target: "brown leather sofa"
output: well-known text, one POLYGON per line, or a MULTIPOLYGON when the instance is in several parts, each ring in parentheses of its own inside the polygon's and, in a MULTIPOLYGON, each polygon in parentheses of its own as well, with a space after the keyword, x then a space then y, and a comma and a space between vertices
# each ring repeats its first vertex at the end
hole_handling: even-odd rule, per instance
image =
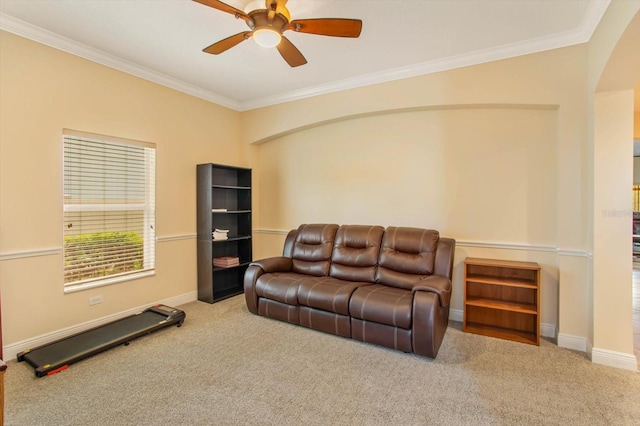
POLYGON ((414 228, 324 224, 305 224, 287 234, 282 256, 252 262, 244 275, 244 289, 247 306, 252 313, 326 332, 432 358, 436 357, 447 327, 448 321, 455 239, 440 238, 438 231, 414 228))

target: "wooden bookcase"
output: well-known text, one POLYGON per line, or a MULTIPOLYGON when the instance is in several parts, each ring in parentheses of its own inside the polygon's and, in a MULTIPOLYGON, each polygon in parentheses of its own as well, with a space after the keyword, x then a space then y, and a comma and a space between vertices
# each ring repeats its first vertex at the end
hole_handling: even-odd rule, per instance
POLYGON ((464 263, 464 306, 463 331, 511 340, 525 343, 539 345, 540 327, 540 267, 538 263, 475 258, 467 258, 464 263))
POLYGON ((242 293, 244 273, 252 259, 252 224, 251 169, 208 163, 197 165, 197 226, 198 300, 212 303, 242 293), (213 265, 213 258, 226 256, 239 257, 239 265, 228 267, 218 267, 213 265), (212 234, 215 229, 228 229, 228 240, 214 240, 212 234))

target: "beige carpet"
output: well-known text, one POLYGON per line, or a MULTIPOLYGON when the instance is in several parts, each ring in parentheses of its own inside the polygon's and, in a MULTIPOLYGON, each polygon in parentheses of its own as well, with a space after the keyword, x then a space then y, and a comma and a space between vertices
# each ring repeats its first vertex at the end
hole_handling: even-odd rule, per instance
POLYGON ((437 359, 432 360, 362 343, 252 315, 245 308, 243 295, 212 305, 197 301, 180 307, 188 314, 182 328, 171 327, 72 365, 68 370, 53 376, 36 379, 32 368, 24 363, 9 362, 6 378, 6 425, 399 425, 509 425, 513 424, 640 425, 640 374, 591 364, 582 353, 562 349, 544 340, 539 347, 462 333, 459 323, 451 323, 437 359))

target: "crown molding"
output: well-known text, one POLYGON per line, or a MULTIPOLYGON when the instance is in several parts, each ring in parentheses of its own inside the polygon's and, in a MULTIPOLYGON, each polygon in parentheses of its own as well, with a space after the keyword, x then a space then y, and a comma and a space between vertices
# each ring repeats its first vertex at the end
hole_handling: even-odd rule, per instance
POLYGON ((592 1, 589 4, 581 25, 578 29, 583 35, 585 42, 588 42, 595 31, 611 2, 611 0, 592 1))
POLYGON ((28 23, 0 12, 0 29, 57 49, 146 80, 210 102, 238 111, 241 109, 241 104, 236 101, 150 69, 99 50, 28 23))
POLYGON ((449 57, 408 66, 377 72, 280 94, 240 102, 220 95, 117 57, 4 14, 0 12, 0 29, 115 69, 237 111, 245 111, 326 94, 459 68, 555 49, 588 42, 612 0, 592 0, 579 27, 573 30, 553 35, 505 45, 494 48, 449 57))
POLYGON ((497 47, 449 57, 403 67, 396 68, 294 91, 279 95, 269 96, 247 101, 241 103, 241 110, 249 110, 340 91, 362 87, 386 82, 425 75, 448 70, 531 54, 588 42, 609 5, 611 0, 595 1, 590 2, 580 26, 574 30, 497 47))

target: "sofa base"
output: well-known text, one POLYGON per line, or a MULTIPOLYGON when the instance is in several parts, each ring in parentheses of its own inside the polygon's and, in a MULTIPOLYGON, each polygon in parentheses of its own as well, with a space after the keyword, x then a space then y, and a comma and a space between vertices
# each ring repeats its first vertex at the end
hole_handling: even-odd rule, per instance
POLYGON ((288 305, 277 301, 263 298, 258 298, 258 314, 263 316, 298 325, 300 324, 300 308, 297 306, 288 305))
POLYGON ((352 318, 351 322, 352 338, 364 342, 378 345, 406 352, 413 352, 411 330, 407 330, 395 327, 358 319, 352 318))
POLYGON ((300 309, 300 325, 316 330, 337 335, 344 337, 350 338, 352 334, 351 329, 350 317, 303 306, 300 309))

